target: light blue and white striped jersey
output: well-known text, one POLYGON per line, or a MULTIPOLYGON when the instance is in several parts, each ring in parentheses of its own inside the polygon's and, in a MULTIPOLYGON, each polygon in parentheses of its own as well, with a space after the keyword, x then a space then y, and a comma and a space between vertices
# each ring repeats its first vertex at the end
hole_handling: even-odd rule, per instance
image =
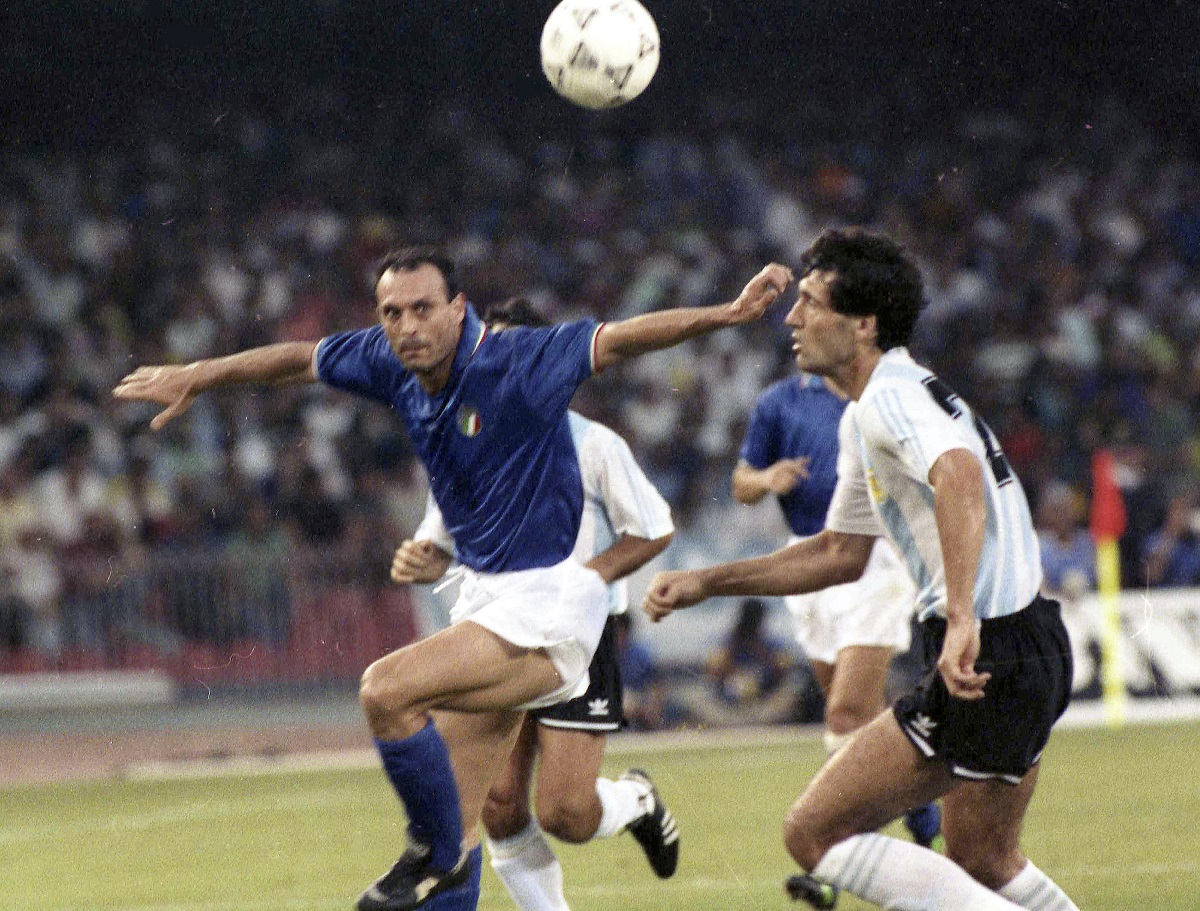
MULTIPOLYGON (((572 556, 583 564, 608 549, 624 534, 654 540, 674 532, 669 506, 637 464, 626 442, 610 428, 568 411, 569 427, 578 458, 584 497, 580 529, 572 556)), ((430 540, 447 553, 456 553, 454 541, 446 529, 432 492, 428 497, 425 516, 414 535, 414 540, 430 540)), ((625 613, 629 604, 626 579, 620 579, 609 585, 609 614, 625 613)))
POLYGON ((983 547, 974 590, 974 613, 979 620, 1012 614, 1030 604, 1043 581, 1039 546, 1024 491, 991 431, 969 406, 928 369, 916 363, 903 347, 885 352, 858 401, 849 405, 839 428, 838 480, 826 525, 835 530, 858 534, 887 534, 901 555, 917 587, 919 617, 945 616, 947 598, 943 557, 938 534, 929 472, 941 454, 961 447, 975 454, 984 466, 986 513, 983 547))

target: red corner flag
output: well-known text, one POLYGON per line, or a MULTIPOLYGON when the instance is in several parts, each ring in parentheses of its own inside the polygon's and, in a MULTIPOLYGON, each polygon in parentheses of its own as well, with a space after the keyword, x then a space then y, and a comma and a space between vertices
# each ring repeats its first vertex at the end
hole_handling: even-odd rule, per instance
POLYGON ((1121 491, 1116 481, 1113 455, 1107 450, 1097 450, 1092 457, 1092 499, 1090 515, 1090 529, 1093 539, 1097 542, 1106 540, 1115 541, 1121 538, 1126 528, 1127 520, 1126 511, 1121 491))

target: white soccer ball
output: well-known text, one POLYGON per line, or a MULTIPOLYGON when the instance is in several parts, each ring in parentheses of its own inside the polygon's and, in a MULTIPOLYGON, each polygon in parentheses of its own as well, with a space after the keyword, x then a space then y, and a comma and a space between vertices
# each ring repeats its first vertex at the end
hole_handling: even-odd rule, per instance
POLYGON ((540 51, 543 71, 556 92, 578 105, 592 109, 610 108, 626 103, 640 94, 651 81, 659 63, 659 34, 651 14, 636 0, 562 0, 547 19, 541 36, 540 51))

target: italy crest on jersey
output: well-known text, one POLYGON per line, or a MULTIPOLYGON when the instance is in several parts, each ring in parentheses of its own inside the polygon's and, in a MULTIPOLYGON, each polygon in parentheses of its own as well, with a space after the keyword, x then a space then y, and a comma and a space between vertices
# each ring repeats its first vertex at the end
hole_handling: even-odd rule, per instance
POLYGON ((456 418, 457 428, 462 435, 468 437, 475 437, 482 428, 482 421, 477 409, 469 404, 463 404, 458 410, 456 418))

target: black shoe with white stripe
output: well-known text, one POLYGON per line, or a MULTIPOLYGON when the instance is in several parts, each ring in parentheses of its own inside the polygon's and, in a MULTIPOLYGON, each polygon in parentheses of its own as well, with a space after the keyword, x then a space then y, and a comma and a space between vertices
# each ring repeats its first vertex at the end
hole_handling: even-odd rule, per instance
POLYGON ((807 874, 796 874, 789 877, 785 882, 785 891, 792 900, 805 902, 819 911, 827 911, 836 907, 839 891, 836 887, 819 881, 807 874))
POLYGON ((463 853, 455 867, 448 871, 433 869, 429 864, 431 852, 428 846, 414 842, 405 851, 391 869, 362 894, 356 905, 357 911, 412 911, 436 895, 466 882, 470 875, 467 853, 463 853))
POLYGON ((620 780, 628 780, 644 785, 648 793, 643 797, 647 810, 645 814, 629 824, 626 829, 638 842, 644 851, 652 869, 659 878, 670 878, 674 873, 678 864, 679 850, 679 830, 673 816, 662 801, 657 790, 647 773, 639 769, 631 769, 620 776, 620 780))

